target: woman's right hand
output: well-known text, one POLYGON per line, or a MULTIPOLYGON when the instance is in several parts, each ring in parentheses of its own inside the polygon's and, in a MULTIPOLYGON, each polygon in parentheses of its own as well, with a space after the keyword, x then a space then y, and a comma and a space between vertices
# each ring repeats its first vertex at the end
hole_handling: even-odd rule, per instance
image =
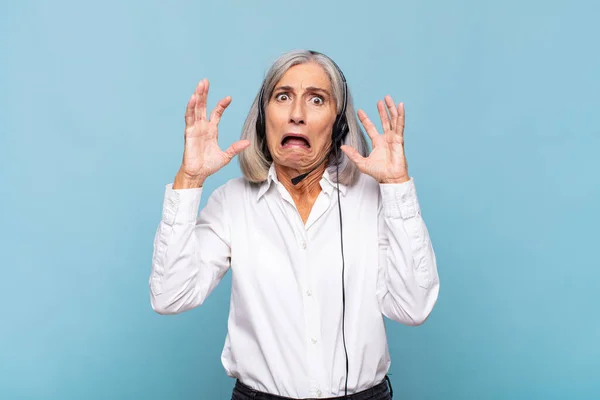
POLYGON ((187 105, 185 116, 185 142, 183 160, 182 164, 175 178, 173 189, 197 188, 202 186, 206 178, 219 170, 230 162, 232 158, 250 145, 249 140, 241 140, 234 143, 226 150, 222 151, 218 144, 218 124, 224 111, 232 101, 230 96, 220 100, 207 120, 206 109, 209 86, 208 79, 203 79, 198 84, 187 105))

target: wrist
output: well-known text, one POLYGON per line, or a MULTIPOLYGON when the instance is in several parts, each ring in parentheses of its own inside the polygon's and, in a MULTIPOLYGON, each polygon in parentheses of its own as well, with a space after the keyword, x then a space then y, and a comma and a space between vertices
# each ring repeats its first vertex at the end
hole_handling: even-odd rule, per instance
POLYGON ((410 177, 408 176, 403 176, 405 177, 395 178, 384 179, 379 182, 379 183, 384 184, 400 184, 408 182, 410 179, 410 177))
POLYGON ((202 188, 205 178, 201 176, 192 176, 188 174, 181 170, 176 174, 173 184, 173 190, 182 189, 189 189, 202 188))

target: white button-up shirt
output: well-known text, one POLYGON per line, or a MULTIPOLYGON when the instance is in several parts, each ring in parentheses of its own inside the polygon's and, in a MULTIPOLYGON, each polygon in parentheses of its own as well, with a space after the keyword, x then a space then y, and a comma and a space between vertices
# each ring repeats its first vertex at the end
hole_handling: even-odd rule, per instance
MULTIPOLYGON (((242 178, 234 179, 216 189, 197 216, 203 188, 172 190, 172 184, 166 185, 162 217, 155 236, 151 275, 149 280, 152 308, 160 314, 176 314, 201 305, 230 268, 233 273, 227 335, 222 354, 222 362, 227 374, 260 391, 292 398, 331 397, 344 395, 346 368, 342 334, 342 263, 337 188, 326 171, 320 182, 322 190, 304 224, 289 193, 278 179, 272 165, 267 180, 261 184, 252 184, 242 178)), ((391 365, 383 316, 410 326, 423 323, 429 315, 438 297, 439 283, 435 256, 426 226, 422 218, 413 180, 400 184, 379 184, 369 176, 363 174, 354 186, 339 185, 342 212, 346 294, 345 333, 349 363, 348 394, 372 387, 383 380, 391 365)))

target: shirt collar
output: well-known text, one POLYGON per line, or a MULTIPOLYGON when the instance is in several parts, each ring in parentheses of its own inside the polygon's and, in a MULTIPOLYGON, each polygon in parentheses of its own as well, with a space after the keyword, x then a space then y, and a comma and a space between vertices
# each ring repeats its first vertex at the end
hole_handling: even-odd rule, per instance
MULTIPOLYGON (((273 183, 276 185, 280 185, 280 182, 278 181, 274 163, 271 163, 267 176, 266 180, 262 182, 259 188, 257 196, 258 201, 270 188, 273 183)), ((335 183, 330 176, 328 169, 326 169, 320 181, 321 188, 327 195, 331 195, 334 189, 336 189, 338 184, 335 183)), ((339 183, 339 189, 341 194, 345 195, 347 190, 347 186, 343 184, 339 183)))
POLYGON ((329 173, 329 169, 326 169, 320 182, 322 188, 328 195, 332 195, 333 191, 339 186, 339 190, 342 195, 345 195, 347 190, 347 186, 341 183, 337 183, 331 178, 329 173))
POLYGON ((261 200, 259 199, 268 191, 271 186, 271 183, 274 182, 278 183, 278 182, 274 165, 274 163, 271 163, 266 180, 261 183, 257 196, 257 200, 261 200))

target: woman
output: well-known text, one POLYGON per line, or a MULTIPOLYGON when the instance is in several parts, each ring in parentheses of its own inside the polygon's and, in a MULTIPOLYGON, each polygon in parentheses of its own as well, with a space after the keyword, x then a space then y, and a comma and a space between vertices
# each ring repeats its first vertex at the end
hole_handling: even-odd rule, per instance
POLYGON ((200 81, 187 106, 183 162, 172 184, 166 186, 162 218, 156 234, 150 285, 152 308, 160 314, 175 314, 200 306, 230 268, 232 272, 231 302, 222 363, 228 375, 237 378, 232 399, 317 398, 391 399, 387 376, 390 362, 383 316, 407 325, 421 325, 430 314, 438 296, 439 286, 435 255, 422 218, 413 180, 409 175, 404 150, 404 106, 387 97, 377 105, 383 128, 382 135, 362 110, 357 114, 374 147, 370 154, 359 125, 343 73, 326 55, 309 51, 295 51, 282 55, 269 70, 244 125, 241 139, 222 152, 217 142, 218 123, 232 98, 223 98, 208 117, 206 111, 209 81, 200 81), (244 178, 234 179, 216 189, 197 216, 204 182, 238 154, 244 178))

